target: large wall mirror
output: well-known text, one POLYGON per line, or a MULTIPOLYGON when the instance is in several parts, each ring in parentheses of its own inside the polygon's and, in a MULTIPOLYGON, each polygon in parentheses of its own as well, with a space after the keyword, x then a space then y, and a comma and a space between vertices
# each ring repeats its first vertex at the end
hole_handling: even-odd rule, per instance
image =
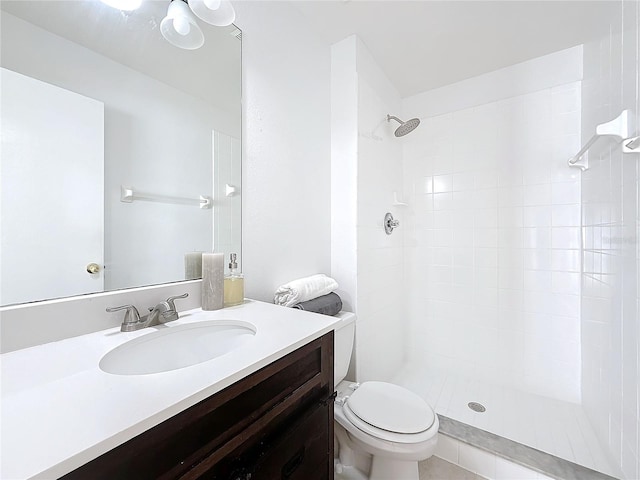
POLYGON ((0 306, 197 278, 197 269, 191 263, 203 250, 241 254, 241 33, 234 25, 219 28, 200 22, 205 44, 197 50, 185 50, 168 43, 159 31, 170 1, 144 0, 139 9, 125 13, 96 0, 2 0, 0 4, 1 38, 1 127, 0 306))

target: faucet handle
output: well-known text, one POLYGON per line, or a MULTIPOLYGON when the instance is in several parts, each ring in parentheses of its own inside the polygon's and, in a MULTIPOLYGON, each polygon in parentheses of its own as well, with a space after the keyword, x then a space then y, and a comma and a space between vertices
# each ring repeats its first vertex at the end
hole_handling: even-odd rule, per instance
POLYGON ((189 293, 184 293, 184 294, 176 296, 172 296, 167 299, 166 302, 169 306, 171 310, 176 311, 176 306, 175 308, 174 300, 188 297, 189 293))
POLYGON ((132 305, 126 305, 122 306, 107 308, 106 311, 110 313, 126 309, 125 317, 122 325, 127 324, 135 323, 140 321, 140 316, 138 311, 136 307, 132 305))

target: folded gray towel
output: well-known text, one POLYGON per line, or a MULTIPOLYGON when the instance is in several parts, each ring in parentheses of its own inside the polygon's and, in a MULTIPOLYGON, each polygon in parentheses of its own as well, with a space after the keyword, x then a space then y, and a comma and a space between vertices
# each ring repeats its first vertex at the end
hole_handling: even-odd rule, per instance
POLYGON ((293 305, 293 308, 333 316, 340 312, 342 308, 342 299, 335 293, 334 292, 303 302, 293 305))

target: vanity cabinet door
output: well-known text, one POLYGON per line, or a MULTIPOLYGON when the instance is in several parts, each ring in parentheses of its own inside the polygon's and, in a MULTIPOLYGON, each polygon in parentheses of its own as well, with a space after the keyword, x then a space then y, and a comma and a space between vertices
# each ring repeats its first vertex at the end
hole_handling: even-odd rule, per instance
POLYGON ((333 444, 333 437, 329 438, 328 428, 320 428, 328 417, 333 421, 333 410, 327 401, 326 405, 319 405, 272 443, 266 447, 257 461, 252 479, 259 480, 281 479, 286 480, 328 480, 333 471, 333 456, 329 451, 329 443, 333 444))
POLYGON ((268 434, 258 439, 252 439, 225 458, 219 461, 207 472, 194 478, 190 475, 185 476, 184 480, 267 480, 326 480, 333 479, 333 453, 331 448, 333 444, 333 396, 330 397, 293 416, 284 423, 279 425, 268 434))

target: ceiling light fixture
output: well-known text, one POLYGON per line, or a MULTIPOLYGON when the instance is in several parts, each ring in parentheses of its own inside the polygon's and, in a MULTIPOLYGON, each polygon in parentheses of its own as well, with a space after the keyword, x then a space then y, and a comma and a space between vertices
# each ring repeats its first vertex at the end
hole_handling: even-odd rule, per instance
POLYGON ((132 11, 137 9, 141 6, 142 0, 100 0, 105 4, 111 7, 124 11, 132 11))
POLYGON ((161 33, 165 39, 173 45, 183 49, 192 50, 199 48, 204 44, 204 36, 185 0, 171 0, 168 9, 167 15, 162 21, 160 27, 161 33))
POLYGON ((203 21, 215 26, 227 26, 232 24, 235 19, 235 11, 229 0, 189 0, 188 3, 194 14, 203 21))

